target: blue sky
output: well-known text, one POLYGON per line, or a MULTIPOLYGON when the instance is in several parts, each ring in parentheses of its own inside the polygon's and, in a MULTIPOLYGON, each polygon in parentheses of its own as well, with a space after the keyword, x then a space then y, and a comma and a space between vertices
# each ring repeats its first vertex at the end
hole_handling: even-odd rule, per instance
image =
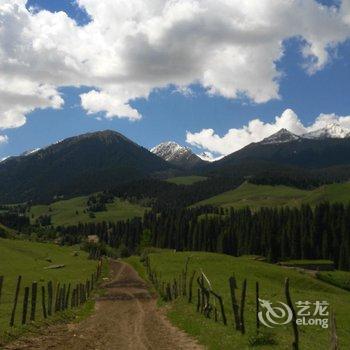
MULTIPOLYGON (((27 115, 27 122, 21 127, 5 129, 0 133, 8 135, 8 142, 0 145, 0 158, 21 153, 26 150, 44 146, 67 137, 91 131, 107 129, 117 130, 141 145, 151 147, 163 141, 173 140, 186 145, 186 131, 194 133, 206 129, 214 129, 219 136, 225 135, 229 129, 240 128, 251 120, 258 117, 261 121, 273 123, 275 117, 281 115, 288 107, 294 111, 305 126, 311 125, 320 113, 330 114, 334 113, 339 116, 350 116, 350 40, 338 44, 331 60, 321 69, 311 76, 303 66, 305 60, 302 54, 300 39, 293 38, 284 41, 284 55, 277 63, 278 71, 284 74, 279 80, 279 89, 280 99, 272 99, 263 103, 257 103, 247 98, 238 99, 219 96, 210 96, 200 84, 191 85, 192 94, 189 96, 179 93, 174 86, 153 91, 148 98, 137 98, 129 104, 143 116, 140 120, 132 121, 125 119, 114 118, 108 119, 104 118, 105 112, 89 115, 80 103, 80 96, 91 88, 59 87, 59 91, 66 104, 60 109, 37 109, 27 115)), ((53 12, 64 11, 82 27, 91 20, 86 12, 72 1, 52 0, 30 0, 26 7, 35 6, 37 10, 46 9, 53 12)), ((321 1, 329 6, 331 1, 321 1)))

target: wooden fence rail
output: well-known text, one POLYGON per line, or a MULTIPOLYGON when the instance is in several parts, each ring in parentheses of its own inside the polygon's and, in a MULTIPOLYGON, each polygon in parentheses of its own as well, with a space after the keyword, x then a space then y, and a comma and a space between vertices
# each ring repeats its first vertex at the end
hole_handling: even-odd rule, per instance
MULTIPOLYGON (((102 273, 102 259, 100 259, 97 265, 96 272, 92 274, 84 283, 78 283, 76 288, 73 289, 71 283, 67 284, 58 282, 54 289, 52 281, 48 281, 46 286, 43 284, 39 286, 38 282, 34 282, 29 286, 24 286, 23 291, 23 304, 21 308, 21 316, 20 323, 23 325, 27 324, 29 317, 29 321, 34 322, 38 317, 38 298, 40 304, 40 296, 41 298, 41 304, 42 318, 45 319, 53 315, 54 313, 64 311, 70 308, 74 308, 87 302, 92 295, 92 292, 97 285, 102 273), (42 293, 38 296, 38 291, 42 293)), ((18 304, 22 294, 21 290, 22 282, 22 276, 18 276, 14 295, 12 309, 9 324, 10 327, 14 327, 16 323, 18 304)), ((0 275, 0 308, 1 306, 4 284, 4 277, 0 275)))

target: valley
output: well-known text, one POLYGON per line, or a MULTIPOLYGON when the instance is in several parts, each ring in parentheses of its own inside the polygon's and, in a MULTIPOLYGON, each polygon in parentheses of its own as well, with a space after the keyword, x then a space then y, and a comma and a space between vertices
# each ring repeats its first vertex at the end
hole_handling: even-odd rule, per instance
POLYGON ((0 350, 350 350, 350 0, 0 0, 0 350))
MULTIPOLYGON (((125 341, 125 337, 116 338, 109 331, 114 324, 110 317, 122 317, 112 301, 106 309, 99 293, 111 293, 110 299, 128 296, 132 302, 121 304, 130 321, 138 330, 130 336, 140 339, 139 348, 145 342, 158 343, 148 325, 166 322, 158 312, 165 312, 172 323, 165 326, 164 333, 173 332, 185 340, 185 344, 212 349, 244 348, 258 346, 262 349, 285 349, 292 343, 293 335, 291 324, 280 325, 271 330, 264 326, 257 333, 255 287, 259 281, 261 297, 275 303, 285 301, 285 279, 289 277, 292 300, 327 301, 335 315, 340 347, 350 344, 348 329, 350 262, 349 230, 350 216, 350 161, 347 157, 348 138, 298 137, 283 130, 260 142, 252 144, 215 162, 201 161, 191 150, 171 142, 164 143, 150 152, 118 133, 107 131, 77 136, 47 147, 0 163, 0 199, 0 251, 5 267, 0 272, 5 282, 0 307, 4 311, 0 326, 7 348, 32 344, 54 344, 58 350, 66 341, 67 323, 75 317, 83 322, 70 327, 90 343, 94 343, 88 331, 97 325, 106 331, 95 336, 108 344, 125 341), (110 277, 119 287, 110 289, 100 278, 99 287, 76 309, 59 311, 40 332, 42 336, 29 335, 33 328, 43 324, 40 318, 28 326, 8 327, 17 275, 24 275, 19 295, 19 311, 23 304, 23 286, 37 280, 39 288, 46 285, 48 280, 66 285, 78 283, 91 275, 101 255, 106 261, 104 275, 108 274, 107 266, 120 266, 121 260, 135 268, 142 279, 142 291, 128 291, 130 286, 114 276, 110 277), (222 298, 227 317, 224 325, 217 298, 205 314, 196 310, 203 300, 197 293, 202 288, 197 278, 192 280, 192 301, 188 302, 189 280, 184 284, 180 277, 187 262, 186 272, 204 273, 211 290, 222 298), (229 280, 234 273, 237 283, 237 299, 242 293, 242 281, 247 278, 245 309, 245 335, 236 330, 232 310, 229 280), (153 303, 146 303, 138 297, 145 292, 153 303), (152 314, 152 319, 140 320, 146 311, 152 314), (172 285, 170 292, 165 292, 166 282, 172 285), (57 319, 65 324, 55 326, 57 319), (155 296, 161 309, 156 309, 155 296), (320 160, 325 153, 328 161, 320 160), (59 267, 46 269, 51 264, 59 267)), ((330 344, 329 328, 299 326, 300 348, 318 349, 317 343, 330 344)), ((79 350, 83 343, 73 340, 70 348, 79 350)), ((126 325, 117 323, 126 334, 131 331, 126 325)), ((38 316, 44 312, 43 306, 37 306, 38 316)), ((175 344, 172 335, 165 344, 175 344)))

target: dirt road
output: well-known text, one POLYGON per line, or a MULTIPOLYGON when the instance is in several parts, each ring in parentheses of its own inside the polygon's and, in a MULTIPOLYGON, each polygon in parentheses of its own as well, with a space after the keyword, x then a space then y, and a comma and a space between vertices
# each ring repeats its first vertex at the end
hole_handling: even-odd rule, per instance
POLYGON ((50 327, 41 334, 34 337, 26 337, 6 346, 5 350, 24 349, 38 349, 81 350, 92 349, 107 350, 120 349, 124 350, 153 349, 157 350, 168 349, 203 349, 196 342, 183 332, 173 326, 156 306, 156 300, 149 292, 145 283, 131 266, 121 262, 111 262, 111 279, 104 284, 105 292, 104 296, 97 300, 94 314, 89 318, 78 324, 61 325, 50 327))

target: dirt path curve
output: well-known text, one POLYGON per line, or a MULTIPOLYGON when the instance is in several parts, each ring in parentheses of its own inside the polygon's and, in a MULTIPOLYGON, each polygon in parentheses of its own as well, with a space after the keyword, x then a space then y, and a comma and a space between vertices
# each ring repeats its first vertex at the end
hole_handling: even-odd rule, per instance
POLYGON ((94 314, 89 318, 78 324, 61 325, 50 327, 41 334, 32 338, 26 337, 6 346, 5 350, 24 349, 84 350, 88 349, 101 350, 112 350, 116 349, 129 350, 153 349, 157 350, 168 349, 194 350, 203 348, 199 345, 186 334, 173 326, 156 306, 156 300, 149 292, 145 283, 131 266, 121 262, 111 261, 111 279, 103 285, 106 291, 105 295, 96 301, 94 314))

